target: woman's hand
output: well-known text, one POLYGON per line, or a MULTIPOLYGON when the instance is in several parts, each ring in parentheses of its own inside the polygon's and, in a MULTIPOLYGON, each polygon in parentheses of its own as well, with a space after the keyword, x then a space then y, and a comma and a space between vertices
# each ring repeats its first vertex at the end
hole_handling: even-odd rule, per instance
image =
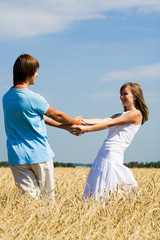
POLYGON ((70 130, 69 130, 71 134, 78 136, 82 135, 83 133, 84 135, 85 130, 84 132, 85 128, 85 127, 81 125, 72 125, 71 127, 70 125, 70 130))

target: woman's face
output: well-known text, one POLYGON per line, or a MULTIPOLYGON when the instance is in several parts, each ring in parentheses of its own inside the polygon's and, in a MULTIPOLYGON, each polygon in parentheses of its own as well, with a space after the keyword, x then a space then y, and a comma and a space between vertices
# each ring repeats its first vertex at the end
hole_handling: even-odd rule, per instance
POLYGON ((129 86, 128 86, 126 87, 125 87, 123 91, 121 93, 120 98, 122 102, 123 107, 125 108, 129 108, 133 106, 134 106, 134 102, 135 98, 132 93, 129 86))

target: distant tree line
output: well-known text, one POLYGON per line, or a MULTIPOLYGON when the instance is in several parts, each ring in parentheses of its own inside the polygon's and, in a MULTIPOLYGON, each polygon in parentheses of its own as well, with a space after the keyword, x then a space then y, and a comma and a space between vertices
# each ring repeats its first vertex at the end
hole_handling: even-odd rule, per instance
MULTIPOLYGON (((124 163, 124 165, 130 168, 160 168, 160 161, 156 162, 151 162, 147 163, 146 161, 146 163, 142 162, 138 163, 140 162, 134 162, 124 163)), ((90 167, 93 165, 91 164, 87 164, 75 163, 76 168, 77 167, 79 166, 84 167, 90 167)))
MULTIPOLYGON (((124 165, 130 168, 160 168, 160 161, 156 162, 148 162, 150 163, 146 162, 146 163, 142 162, 138 163, 140 162, 134 162, 124 163, 124 165)), ((74 163, 76 164, 72 163, 68 163, 58 162, 54 162, 54 167, 67 167, 74 168, 79 166, 80 167, 91 167, 92 165, 93 164, 74 163)), ((8 162, 0 162, 0 167, 7 167, 9 166, 8 162)))
POLYGON ((147 163, 142 162, 138 163, 140 162, 134 162, 124 163, 124 165, 130 168, 160 168, 160 161, 156 162, 148 162, 150 163, 146 162, 147 163))
POLYGON ((8 167, 9 166, 8 162, 0 162, 0 167, 8 167))
MULTIPOLYGON (((75 165, 72 163, 68 163, 58 162, 54 162, 54 167, 68 167, 75 168, 75 165)), ((0 162, 0 167, 8 167, 9 165, 7 161, 5 162, 0 162)))
POLYGON ((75 168, 75 165, 72 163, 68 163, 58 162, 54 162, 54 167, 68 167, 75 168))
POLYGON ((75 163, 75 166, 78 167, 91 167, 93 165, 91 164, 78 163, 75 163))

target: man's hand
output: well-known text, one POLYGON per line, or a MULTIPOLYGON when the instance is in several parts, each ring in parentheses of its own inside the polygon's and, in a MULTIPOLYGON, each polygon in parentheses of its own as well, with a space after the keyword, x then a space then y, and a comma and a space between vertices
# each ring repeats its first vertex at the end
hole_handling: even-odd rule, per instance
POLYGON ((83 131, 85 127, 84 126, 76 125, 72 125, 71 127, 70 125, 70 130, 69 130, 71 134, 78 136, 82 135, 83 133, 84 135, 84 131, 83 131))
POLYGON ((82 116, 76 116, 78 117, 73 117, 74 119, 78 121, 79 124, 77 125, 86 125, 85 121, 82 119, 82 116))

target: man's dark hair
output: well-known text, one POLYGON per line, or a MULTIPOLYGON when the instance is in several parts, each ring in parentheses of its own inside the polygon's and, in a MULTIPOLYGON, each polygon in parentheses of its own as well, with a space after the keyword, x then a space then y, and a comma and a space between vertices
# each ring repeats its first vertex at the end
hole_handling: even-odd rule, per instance
POLYGON ((24 55, 20 55, 16 60, 13 67, 13 84, 15 85, 24 83, 28 77, 32 77, 39 68, 39 62, 33 56, 26 54, 22 54, 24 55))

